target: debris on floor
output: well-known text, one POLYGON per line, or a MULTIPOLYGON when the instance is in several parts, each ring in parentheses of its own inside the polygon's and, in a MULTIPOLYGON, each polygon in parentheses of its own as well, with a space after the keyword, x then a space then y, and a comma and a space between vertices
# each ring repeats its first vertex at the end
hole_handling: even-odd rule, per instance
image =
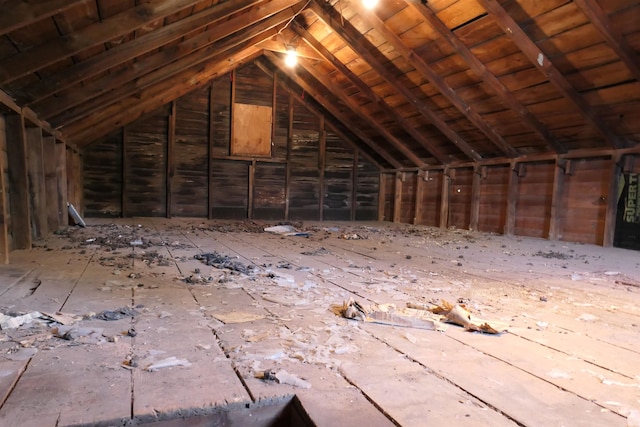
POLYGON ((41 320, 41 316, 42 316, 40 312, 35 311, 26 314, 13 316, 0 313, 0 329, 4 330, 17 328, 25 324, 30 323, 34 321, 41 320))
POLYGON ((145 367, 145 370, 149 372, 153 372, 163 368, 167 368, 179 366, 190 367, 191 363, 186 359, 179 359, 174 356, 172 356, 153 363, 145 367))
POLYGON ((95 315, 95 318, 102 320, 108 321, 112 321, 122 319, 128 317, 133 317, 138 316, 139 312, 129 307, 121 307, 115 310, 106 310, 99 313, 95 315))
POLYGON ((265 318, 263 315, 254 314, 245 312, 237 311, 232 312, 224 313, 218 313, 212 314, 215 318, 226 324, 235 323, 241 323, 253 321, 265 318))
POLYGON ((194 259, 199 260, 208 266, 212 266, 218 269, 225 269, 241 273, 247 275, 253 274, 254 270, 254 266, 247 266, 229 256, 215 252, 194 255, 194 259))
POLYGON ((290 225, 277 225, 270 227, 265 227, 263 231, 270 233, 288 236, 308 237, 312 234, 310 232, 297 230, 294 226, 290 225))
POLYGON ((307 389, 311 388, 311 383, 292 374, 283 369, 276 372, 268 369, 266 371, 260 372, 256 374, 256 378, 262 379, 266 381, 275 381, 281 384, 286 384, 301 388, 307 389))

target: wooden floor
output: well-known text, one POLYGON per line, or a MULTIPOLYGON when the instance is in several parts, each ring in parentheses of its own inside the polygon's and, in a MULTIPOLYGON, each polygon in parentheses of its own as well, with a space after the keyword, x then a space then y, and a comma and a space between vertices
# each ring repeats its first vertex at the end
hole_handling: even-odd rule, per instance
POLYGON ((70 325, 77 331, 70 341, 50 336, 50 326, 34 323, 0 331, 0 426, 127 425, 186 416, 240 410, 285 402, 295 394, 315 424, 323 426, 637 426, 640 407, 640 253, 613 248, 385 223, 298 223, 298 230, 311 231, 310 237, 258 233, 271 223, 136 219, 91 222, 86 229, 74 228, 39 243, 33 250, 11 252, 12 264, 0 267, 0 312, 13 315, 35 311, 87 316, 70 325), (329 308, 351 297, 364 304, 463 302, 479 317, 509 324, 509 331, 498 335, 472 333, 452 325, 444 332, 360 322, 337 317, 329 308), (193 256, 215 251, 256 269, 249 276, 205 265, 193 256), (266 370, 288 372, 309 388, 255 378, 266 370), (139 314, 110 322, 90 315, 123 307, 134 308, 139 314), (167 359, 180 364, 151 371, 146 368, 167 359))

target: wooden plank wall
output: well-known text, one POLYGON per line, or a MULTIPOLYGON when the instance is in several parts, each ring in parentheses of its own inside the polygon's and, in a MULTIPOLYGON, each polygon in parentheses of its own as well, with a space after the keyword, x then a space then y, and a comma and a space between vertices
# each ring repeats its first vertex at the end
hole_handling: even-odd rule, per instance
POLYGON ((479 209, 478 230, 488 232, 502 233, 506 223, 507 191, 508 179, 511 172, 509 165, 486 166, 476 173, 480 174, 479 209))
POLYGON ((7 154, 7 142, 5 120, 3 115, 0 115, 0 263, 5 264, 9 264, 9 256, 11 245, 9 230, 11 226, 11 220, 9 199, 8 195, 9 181, 7 154))
POLYGON ((472 184, 474 172, 472 168, 451 169, 451 181, 449 199, 449 205, 448 226, 463 229, 468 229, 471 217, 471 206, 472 184))
POLYGON ((305 104, 304 95, 294 95, 255 65, 250 64, 188 94, 129 125, 124 129, 89 145, 84 152, 84 173, 85 215, 90 216, 181 216, 223 218, 248 218, 278 220, 356 219, 377 219, 379 170, 341 137, 330 131, 323 116, 308 109, 305 104), (271 157, 231 156, 231 121, 234 102, 273 108, 271 157))

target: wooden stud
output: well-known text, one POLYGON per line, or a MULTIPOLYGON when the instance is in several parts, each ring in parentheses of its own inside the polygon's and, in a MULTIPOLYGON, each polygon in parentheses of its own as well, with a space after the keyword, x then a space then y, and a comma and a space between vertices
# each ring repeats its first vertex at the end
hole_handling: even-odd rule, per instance
POLYGON ((324 115, 319 115, 319 155, 318 159, 319 179, 319 220, 323 222, 324 214, 324 202, 325 190, 324 185, 325 177, 326 155, 326 135, 324 115))
POLYGON ((443 171, 442 180, 441 197, 440 212, 440 216, 439 227, 445 229, 448 227, 449 208, 449 204, 451 187, 451 181, 455 174, 455 170, 445 167, 443 171))
POLYGON ((8 191, 7 184, 5 181, 5 166, 8 166, 4 154, 7 149, 6 129, 4 116, 0 113, 0 263, 4 264, 8 264, 10 259, 10 250, 8 228, 8 223, 10 219, 8 208, 9 204, 7 198, 8 191))
POLYGON ((396 172, 395 179, 394 198, 393 223, 399 223, 401 218, 403 189, 404 176, 404 172, 396 172))
POLYGON ((611 165, 607 200, 607 204, 604 224, 603 243, 603 247, 612 247, 614 243, 615 230, 616 226, 618 202, 618 194, 620 181, 623 171, 622 165, 624 161, 620 156, 614 156, 611 160, 611 165))
POLYGON ((293 126, 294 102, 293 93, 289 92, 288 118, 287 135, 286 171, 285 180, 285 220, 289 219, 291 173, 291 154, 293 143, 293 126))
POLYGON ((562 222, 563 218, 562 211, 562 206, 564 194, 564 181, 565 171, 564 169, 566 160, 558 159, 556 163, 552 193, 549 228, 548 236, 549 240, 557 240, 561 239, 563 226, 562 222))
POLYGON ((231 84, 230 91, 231 89, 230 104, 230 128, 229 132, 230 138, 229 151, 227 154, 231 156, 232 147, 234 143, 234 137, 235 139, 233 122, 235 119, 235 111, 236 87, 236 69, 231 70, 231 84))
POLYGON ((350 221, 356 221, 357 207, 358 174, 359 158, 359 149, 354 149, 353 161, 352 172, 352 185, 351 200, 351 204, 350 221))
POLYGON ((254 159, 249 163, 248 180, 248 219, 254 219, 254 210, 255 184, 255 180, 256 160, 254 159))
POLYGON ((486 174, 486 167, 476 165, 473 170, 472 181, 471 197, 470 212, 470 220, 469 229, 471 230, 478 231, 479 215, 480 205, 481 183, 483 178, 483 174, 486 174))
POLYGON ((69 219, 67 204, 67 196, 68 192, 67 187, 67 177, 66 173, 67 169, 66 164, 66 155, 67 147, 65 143, 57 140, 54 148, 55 152, 56 175, 57 187, 58 224, 62 227, 68 225, 68 217, 69 219))
POLYGON ((414 213, 413 224, 420 224, 422 219, 423 203, 422 201, 424 192, 424 177, 425 171, 418 171, 417 176, 416 183, 415 196, 414 213))
POLYGON ((515 230, 516 210, 519 180, 520 176, 519 172, 520 168, 519 164, 512 162, 510 165, 510 169, 508 181, 507 196, 507 203, 506 216, 504 228, 504 234, 508 236, 513 235, 515 230))
POLYGON ((386 180, 385 173, 381 172, 379 174, 379 182, 378 209, 378 221, 385 221, 385 215, 386 193, 386 180))
POLYGON ((127 130, 126 126, 122 128, 122 140, 121 163, 121 180, 122 184, 121 199, 121 217, 127 217, 127 210, 126 197, 128 188, 127 187, 127 145, 128 147, 127 141, 128 137, 127 130))
POLYGON ((166 195, 166 218, 172 218, 172 204, 173 182, 175 174, 174 154, 176 139, 176 122, 177 106, 174 100, 171 104, 168 120, 168 129, 166 153, 166 169, 165 173, 166 195))
POLYGON ((58 188, 56 165, 55 147, 56 143, 54 136, 43 137, 42 146, 44 167, 45 189, 45 194, 46 200, 45 204, 47 217, 47 228, 49 232, 53 232, 59 228, 59 209, 57 192, 58 188))
POLYGON ((21 115, 7 115, 5 119, 7 152, 8 164, 12 166, 8 168, 9 175, 11 230, 13 237, 13 249, 30 249, 32 244, 32 239, 30 227, 31 221, 31 217, 29 201, 28 178, 26 152, 26 140, 24 126, 24 117, 21 115))
POLYGON ((208 192, 207 211, 207 218, 212 219, 213 215, 212 215, 214 195, 213 176, 213 164, 214 142, 214 131, 215 133, 213 111, 214 113, 214 90, 213 85, 209 85, 209 106, 208 119, 209 123, 208 130, 207 173, 208 178, 207 181, 208 192))

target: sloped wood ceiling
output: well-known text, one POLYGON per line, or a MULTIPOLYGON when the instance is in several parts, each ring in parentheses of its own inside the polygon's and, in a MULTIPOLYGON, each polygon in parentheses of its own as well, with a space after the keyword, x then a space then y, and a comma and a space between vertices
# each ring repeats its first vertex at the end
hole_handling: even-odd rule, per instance
POLYGON ((593 150, 637 150, 640 140, 640 0, 382 0, 373 11, 365 10, 359 0, 267 0, 259 1, 145 0, 0 0, 0 96, 51 125, 70 143, 82 147, 243 64, 254 62, 312 99, 338 127, 350 133, 384 168, 393 169, 553 155, 593 150), (295 69, 283 65, 285 47, 295 46, 300 58, 295 69))

